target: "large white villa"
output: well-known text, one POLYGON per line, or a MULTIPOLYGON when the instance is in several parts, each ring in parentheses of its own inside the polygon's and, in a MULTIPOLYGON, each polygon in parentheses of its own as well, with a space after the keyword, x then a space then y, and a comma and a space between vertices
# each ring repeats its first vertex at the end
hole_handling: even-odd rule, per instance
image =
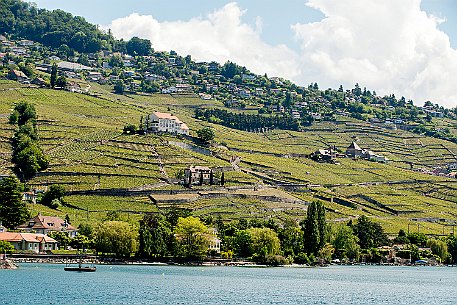
POLYGON ((156 132, 163 132, 175 134, 187 135, 189 134, 189 130, 188 126, 177 117, 173 115, 168 113, 155 112, 148 116, 147 116, 143 126, 144 126, 145 131, 156 132))

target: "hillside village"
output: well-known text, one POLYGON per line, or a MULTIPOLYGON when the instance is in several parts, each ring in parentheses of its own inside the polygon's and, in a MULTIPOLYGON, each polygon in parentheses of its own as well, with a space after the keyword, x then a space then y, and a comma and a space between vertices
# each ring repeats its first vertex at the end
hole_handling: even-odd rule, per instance
MULTIPOLYGON (((113 45, 81 50, 67 45, 53 46, 13 35, 0 35, 0 100, 0 181, 15 175, 22 180, 21 188, 22 200, 30 214, 19 223, 7 225, 15 232, 0 232, 19 251, 48 252, 63 244, 61 235, 44 231, 64 232, 72 237, 76 249, 90 245, 89 241, 76 239, 85 225, 97 225, 99 232, 110 231, 99 223, 124 222, 130 225, 122 229, 147 240, 147 225, 164 225, 169 233, 176 228, 178 219, 195 217, 201 219, 203 234, 208 242, 198 257, 210 253, 228 259, 233 255, 243 257, 246 246, 232 242, 242 233, 257 234, 257 229, 271 230, 281 238, 282 253, 290 262, 313 263, 313 256, 305 256, 292 244, 302 244, 292 239, 305 231, 301 225, 310 204, 319 203, 329 222, 336 227, 343 223, 351 224, 361 219, 374 227, 383 239, 363 246, 363 256, 374 261, 381 251, 385 260, 406 263, 404 250, 411 254, 411 240, 430 261, 437 262, 425 240, 416 241, 427 233, 431 239, 448 236, 457 224, 455 179, 457 171, 457 109, 447 109, 429 101, 413 101, 393 95, 381 96, 355 83, 354 88, 322 89, 316 82, 302 87, 280 77, 257 75, 234 63, 196 62, 175 52, 153 50, 149 41, 135 37, 128 41, 116 41, 107 33, 101 33, 113 45), (28 177, 17 166, 18 141, 24 140, 45 162, 28 177), (20 122, 21 113, 13 120, 17 105, 33 108, 31 122, 20 122), (202 137, 200 131, 210 131, 209 138, 202 137)), ((169 256, 172 248, 156 255, 169 256)), ((139 254, 152 257, 150 252, 139 254)))

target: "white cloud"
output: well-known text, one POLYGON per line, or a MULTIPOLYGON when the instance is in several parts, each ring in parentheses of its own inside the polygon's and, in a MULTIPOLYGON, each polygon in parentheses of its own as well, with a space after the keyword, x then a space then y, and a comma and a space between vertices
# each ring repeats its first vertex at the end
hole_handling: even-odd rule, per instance
POLYGON ((132 14, 124 18, 116 19, 108 26, 117 37, 127 39, 136 36, 150 39, 155 49, 162 50, 174 50, 183 55, 190 54, 195 60, 208 61, 215 60, 222 63, 229 60, 245 66, 252 71, 258 73, 285 77, 303 85, 318 81, 321 88, 343 86, 352 88, 356 82, 380 94, 391 94, 414 99, 418 105, 427 100, 453 107, 457 106, 457 91, 454 87, 457 82, 457 51, 451 48, 448 36, 438 29, 438 24, 444 20, 426 14, 420 8, 420 0, 308 0, 307 5, 322 12, 326 17, 319 22, 291 25, 292 32, 284 35, 294 35, 301 46, 297 53, 284 45, 270 45, 261 39, 262 25, 265 21, 258 17, 254 26, 242 22, 242 17, 245 12, 235 3, 230 3, 206 16, 185 21, 159 22, 151 16, 132 14))
POLYGON ((241 10, 236 3, 229 3, 222 8, 210 14, 205 18, 195 18, 188 21, 158 22, 154 17, 134 14, 113 21, 105 28, 110 28, 116 37, 127 39, 136 36, 150 39, 154 48, 158 50, 174 50, 183 55, 191 54, 196 61, 210 61, 214 60, 223 63, 229 60, 246 67, 250 70, 259 74, 278 75, 285 77, 294 78, 300 74, 296 64, 297 55, 284 45, 273 46, 263 42, 260 36, 262 29, 262 21, 260 17, 256 19, 254 28, 247 24, 242 22, 241 18, 245 12, 241 10))
POLYGON ((457 107, 457 93, 455 89, 457 70, 457 51, 451 48, 448 37, 436 27, 442 20, 428 15, 420 9, 420 0, 367 0, 363 1, 357 0, 334 1, 328 0, 309 0, 307 5, 320 11, 326 16, 322 21, 309 24, 296 24, 291 27, 301 44, 301 65, 309 68, 302 75, 301 81, 305 81, 317 76, 318 82, 324 86, 336 87, 340 84, 351 87, 357 82, 382 94, 394 93, 398 96, 403 95, 408 98, 413 98, 418 105, 428 100, 449 106, 457 107))

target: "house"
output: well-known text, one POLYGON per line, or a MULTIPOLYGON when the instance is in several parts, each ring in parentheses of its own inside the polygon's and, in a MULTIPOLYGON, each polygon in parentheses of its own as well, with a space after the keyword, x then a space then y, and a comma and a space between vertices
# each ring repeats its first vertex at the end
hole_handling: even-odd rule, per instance
POLYGON ((350 157, 355 158, 361 157, 364 153, 364 150, 361 148, 359 146, 356 142, 352 142, 348 148, 347 147, 346 152, 345 154, 350 157))
POLYGON ((145 131, 160 132, 164 132, 183 135, 189 135, 189 130, 188 126, 177 117, 173 115, 168 113, 154 112, 146 118, 146 121, 144 125, 145 131))
POLYGON ((216 62, 212 61, 214 62, 210 62, 208 65, 208 70, 211 71, 215 71, 219 70, 220 65, 216 62))
POLYGON ((61 60, 60 57, 56 56, 57 55, 53 55, 49 57, 49 60, 54 61, 60 61, 61 60))
POLYGON ((11 70, 8 74, 8 79, 17 81, 21 83, 29 83, 29 79, 22 71, 16 70, 11 70))
POLYGON ((297 111, 291 111, 291 115, 293 119, 300 119, 301 117, 300 113, 297 111))
POLYGON ((177 93, 178 91, 178 89, 176 87, 172 86, 165 88, 162 89, 162 94, 166 94, 177 93))
POLYGON ((42 216, 40 212, 39 214, 20 226, 18 226, 14 229, 21 230, 28 232, 33 231, 37 233, 46 235, 50 232, 56 231, 67 232, 70 237, 76 236, 77 230, 70 224, 58 217, 46 216, 42 216))
POLYGON ((88 70, 93 70, 93 68, 77 63, 70 62, 64 61, 62 61, 58 63, 57 64, 58 69, 65 71, 78 71, 85 70, 90 71, 88 70))
POLYGON ((44 79, 37 77, 35 78, 31 81, 32 84, 42 87, 46 87, 47 85, 46 86, 46 81, 44 79))
POLYGON ((244 81, 248 80, 246 81, 254 81, 256 78, 256 76, 251 74, 242 74, 242 80, 244 81))
POLYGON ((310 155, 310 158, 315 161, 320 162, 335 163, 336 157, 336 151, 332 148, 331 147, 327 149, 319 149, 310 155))
POLYGON ((251 94, 250 90, 248 89, 242 89, 239 94, 241 94, 239 95, 243 98, 250 98, 251 94))
POLYGON ((215 253, 220 254, 221 248, 220 250, 221 241, 217 236, 218 231, 217 230, 216 228, 209 228, 209 245, 208 250, 211 254, 211 252, 215 253))
POLYGON ((204 166, 190 166, 184 170, 184 184, 187 185, 195 185, 212 184, 213 182, 213 172, 211 168, 204 166))
POLYGON ((453 163, 449 163, 447 166, 448 170, 451 171, 456 171, 457 169, 457 162, 451 162, 453 163))
POLYGON ((28 233, 6 232, 0 232, 0 240, 6 241, 12 244, 15 250, 21 250, 32 251, 36 253, 43 253, 48 251, 57 250, 57 241, 50 237, 43 234, 28 233))

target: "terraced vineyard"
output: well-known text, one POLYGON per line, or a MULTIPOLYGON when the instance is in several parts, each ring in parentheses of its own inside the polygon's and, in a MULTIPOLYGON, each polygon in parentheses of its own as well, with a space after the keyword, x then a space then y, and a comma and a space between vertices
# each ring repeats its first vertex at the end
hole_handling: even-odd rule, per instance
POLYGON ((436 234, 448 233, 457 218, 457 180, 423 174, 410 169, 431 168, 457 161, 457 144, 417 135, 401 130, 390 130, 340 116, 337 122, 317 122, 302 132, 274 130, 264 133, 250 133, 200 121, 193 118, 195 107, 222 107, 222 103, 185 96, 153 95, 114 95, 103 86, 95 85, 90 89, 94 96, 51 90, 22 87, 13 82, 0 81, 0 174, 12 174, 10 139, 15 131, 7 122, 10 110, 17 101, 24 100, 34 103, 39 116, 38 127, 41 145, 51 160, 50 167, 29 182, 30 187, 44 190, 51 184, 63 184, 69 193, 67 199, 68 205, 55 211, 37 204, 29 207, 35 212, 41 211, 47 214, 70 215, 74 223, 103 219, 108 211, 118 211, 123 218, 135 221, 141 218, 141 213, 158 211, 166 206, 185 206, 201 216, 220 215, 225 219, 254 218, 301 219, 305 214, 306 202, 316 199, 324 200, 331 222, 345 221, 360 215, 373 217, 382 224, 389 233, 396 233, 401 228, 436 234), (192 136, 201 126, 210 126, 215 129, 217 145, 211 148, 212 154, 204 154, 176 146, 169 142, 191 143, 191 139, 182 138, 166 135, 122 135, 122 128, 127 123, 138 124, 140 118, 154 111, 171 112, 181 118, 190 127, 192 136), (233 165, 228 161, 237 159, 241 161, 225 172, 226 186, 248 189, 271 185, 282 200, 254 193, 240 194, 232 191, 216 196, 203 195, 208 189, 196 187, 190 190, 176 184, 178 174, 189 165, 203 165, 228 169, 233 165), (334 146, 343 151, 355 138, 361 147, 386 156, 392 161, 385 164, 339 157, 338 164, 317 163, 305 157, 316 149, 334 146), (153 192, 161 192, 162 203, 154 204, 150 197, 153 192), (177 197, 180 192, 188 192, 193 199, 185 203, 177 197))

